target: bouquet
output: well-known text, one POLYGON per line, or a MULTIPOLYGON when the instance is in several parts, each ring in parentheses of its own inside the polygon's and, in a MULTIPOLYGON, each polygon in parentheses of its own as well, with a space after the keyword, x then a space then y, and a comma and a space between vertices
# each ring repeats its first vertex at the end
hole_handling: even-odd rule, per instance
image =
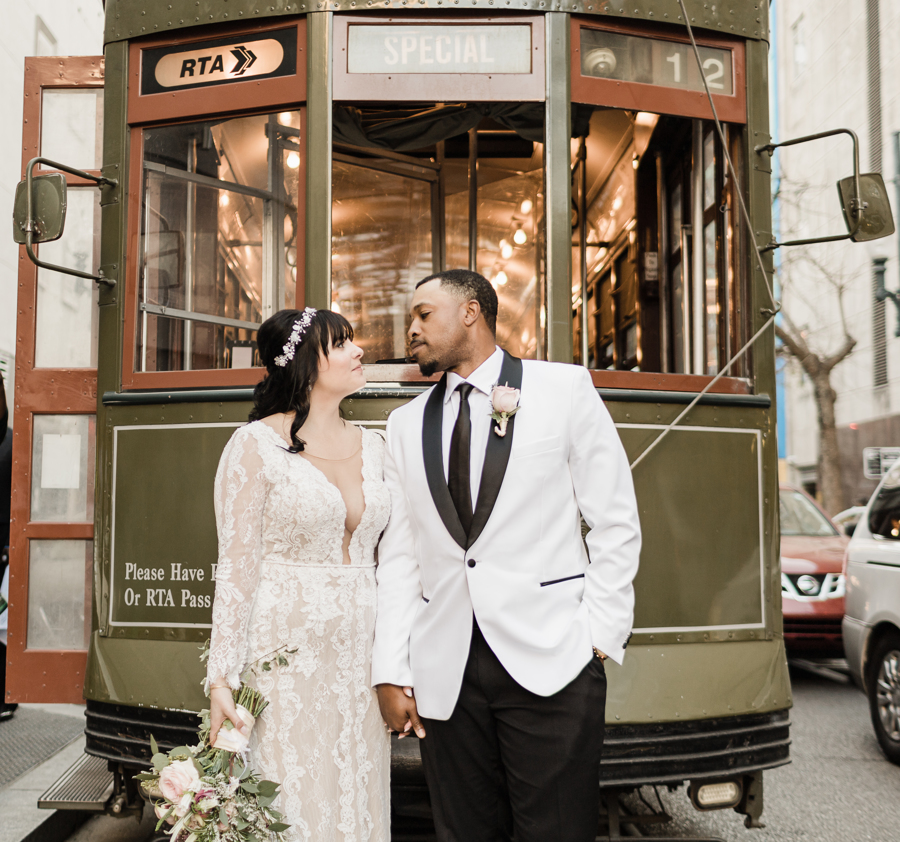
MULTIPOLYGON (((200 715, 199 742, 193 746, 179 746, 163 754, 151 735, 152 769, 135 776, 151 800, 158 818, 157 832, 166 824, 173 842, 258 842, 283 839, 281 834, 291 826, 282 821, 282 815, 271 806, 278 793, 279 783, 262 779, 248 765, 245 752, 249 740, 228 719, 220 729, 214 742, 210 743, 210 711, 205 709, 200 715)), ((258 692, 242 680, 260 663, 263 671, 271 671, 272 661, 260 658, 244 671, 240 687, 233 695, 238 714, 246 725, 248 733, 269 702, 258 692)), ((280 665, 287 665, 284 646, 267 656, 280 665)), ((206 642, 203 659, 209 654, 206 642)), ((286 650, 290 655, 297 650, 286 650)))

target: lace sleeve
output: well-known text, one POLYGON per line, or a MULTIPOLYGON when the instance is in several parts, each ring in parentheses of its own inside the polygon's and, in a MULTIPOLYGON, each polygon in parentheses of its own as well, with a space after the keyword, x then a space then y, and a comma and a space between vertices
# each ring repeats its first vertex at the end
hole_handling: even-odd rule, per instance
POLYGON ((263 463, 256 438, 243 427, 229 440, 220 460, 215 481, 215 509, 218 537, 218 558, 210 651, 208 659, 206 689, 208 693, 209 684, 225 682, 234 689, 238 688, 247 657, 247 630, 259 577, 262 546, 263 517, 267 488, 263 463))

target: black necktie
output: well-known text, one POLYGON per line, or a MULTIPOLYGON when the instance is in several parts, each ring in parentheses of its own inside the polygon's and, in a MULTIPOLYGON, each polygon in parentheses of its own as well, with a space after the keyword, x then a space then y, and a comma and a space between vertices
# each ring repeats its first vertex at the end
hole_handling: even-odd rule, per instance
POLYGON ((457 387, 460 397, 460 407, 452 435, 450 449, 448 477, 449 490, 465 534, 469 533, 473 515, 470 480, 470 441, 471 433, 470 410, 468 399, 473 388, 471 384, 463 382, 457 387))

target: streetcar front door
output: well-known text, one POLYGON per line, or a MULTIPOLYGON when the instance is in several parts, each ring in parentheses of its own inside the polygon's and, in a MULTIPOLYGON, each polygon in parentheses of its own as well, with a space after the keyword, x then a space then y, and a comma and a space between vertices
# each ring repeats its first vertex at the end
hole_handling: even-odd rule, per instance
MULTIPOLYGON (((10 549, 10 606, 6 702, 81 702, 91 621, 91 586, 94 551, 94 482, 97 379, 98 291, 94 282, 36 267, 20 246, 13 420, 13 462, 10 549)), ((28 57, 25 67, 22 172, 30 159, 42 156, 99 176, 102 153, 104 59, 99 57, 28 57)), ((100 209, 97 186, 83 179, 68 175, 66 228, 61 239, 35 247, 42 261, 96 273, 99 267, 100 209)))

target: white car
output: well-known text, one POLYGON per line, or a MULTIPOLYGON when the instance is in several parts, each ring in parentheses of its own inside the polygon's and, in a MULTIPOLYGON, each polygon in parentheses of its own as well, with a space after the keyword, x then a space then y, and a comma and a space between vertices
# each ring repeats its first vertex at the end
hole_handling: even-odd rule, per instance
POLYGON ((886 756, 894 763, 900 764, 900 463, 896 463, 883 479, 869 501, 848 545, 845 565, 846 583, 845 614, 842 626, 845 653, 851 673, 868 696, 871 716, 876 736, 886 756))

